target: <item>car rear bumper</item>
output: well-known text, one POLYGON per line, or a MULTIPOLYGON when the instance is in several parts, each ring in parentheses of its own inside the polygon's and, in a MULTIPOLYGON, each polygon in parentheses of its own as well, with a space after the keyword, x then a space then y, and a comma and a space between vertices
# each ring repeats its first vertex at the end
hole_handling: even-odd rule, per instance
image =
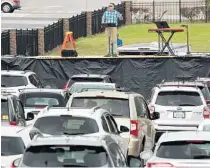
POLYGON ((140 139, 134 138, 130 138, 130 140, 128 148, 128 156, 130 156, 139 157, 140 153, 140 149, 142 144, 140 143, 140 139))

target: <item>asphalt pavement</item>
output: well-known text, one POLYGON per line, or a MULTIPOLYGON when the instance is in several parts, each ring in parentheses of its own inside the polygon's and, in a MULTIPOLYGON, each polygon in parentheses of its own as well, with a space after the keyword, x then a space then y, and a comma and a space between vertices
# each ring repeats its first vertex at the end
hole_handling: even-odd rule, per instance
POLYGON ((42 28, 57 21, 60 18, 69 18, 75 15, 79 14, 84 11, 91 11, 102 8, 102 7, 106 6, 110 3, 108 2, 113 2, 116 4, 121 3, 121 0, 70 0, 61 0, 57 1, 45 0, 21 0, 21 6, 22 6, 21 10, 15 10, 14 13, 4 14, 6 13, 1 13, 1 17, 2 21, 1 26, 2 26, 2 30, 11 29, 18 29, 22 28, 23 29, 42 28))

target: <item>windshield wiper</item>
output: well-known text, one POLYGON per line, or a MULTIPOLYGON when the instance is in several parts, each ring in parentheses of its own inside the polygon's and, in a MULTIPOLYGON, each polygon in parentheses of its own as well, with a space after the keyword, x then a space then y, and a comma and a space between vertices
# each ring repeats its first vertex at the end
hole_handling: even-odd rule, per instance
POLYGON ((87 166, 74 164, 64 164, 63 167, 89 167, 87 166))
POLYGON ((1 156, 6 156, 6 154, 5 153, 1 153, 1 156))
POLYGON ((179 104, 179 106, 195 106, 197 105, 191 104, 179 104))
POLYGON ((64 131, 63 134, 66 135, 84 135, 86 133, 71 133, 64 131))
POLYGON ((210 157, 210 155, 197 155, 193 156, 193 159, 209 159, 210 157))
POLYGON ((124 116, 121 114, 110 114, 113 116, 124 116))

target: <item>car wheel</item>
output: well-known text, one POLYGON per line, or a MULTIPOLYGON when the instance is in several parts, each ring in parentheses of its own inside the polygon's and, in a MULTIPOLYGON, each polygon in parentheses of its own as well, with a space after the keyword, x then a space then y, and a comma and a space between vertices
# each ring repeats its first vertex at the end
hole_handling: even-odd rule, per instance
POLYGON ((1 5, 1 10, 5 13, 11 13, 15 10, 13 10, 11 5, 9 3, 5 3, 1 5))

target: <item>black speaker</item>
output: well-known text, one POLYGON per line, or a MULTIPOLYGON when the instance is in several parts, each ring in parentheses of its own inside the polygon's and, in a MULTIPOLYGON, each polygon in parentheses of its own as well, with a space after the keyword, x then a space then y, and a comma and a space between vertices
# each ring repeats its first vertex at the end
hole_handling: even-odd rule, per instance
POLYGON ((63 57, 77 57, 78 55, 77 51, 75 50, 62 50, 61 55, 63 57))

